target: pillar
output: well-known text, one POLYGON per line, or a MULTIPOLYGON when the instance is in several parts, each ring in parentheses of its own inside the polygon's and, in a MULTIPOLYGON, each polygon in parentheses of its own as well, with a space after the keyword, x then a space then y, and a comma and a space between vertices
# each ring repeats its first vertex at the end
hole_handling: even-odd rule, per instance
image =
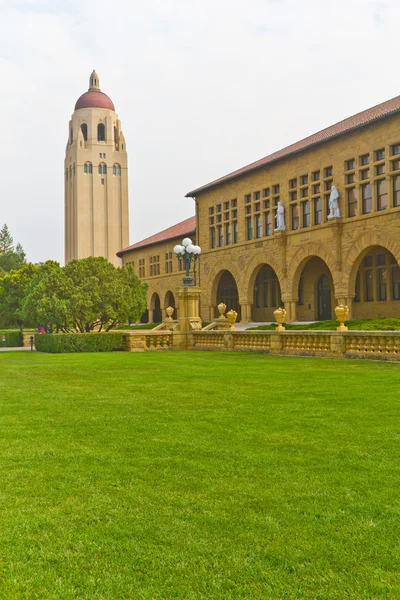
POLYGON ((148 321, 150 323, 154 323, 154 319, 153 314, 154 316, 154 310, 151 308, 149 308, 148 311, 148 318, 149 316, 148 321))
POLYGON ((241 323, 246 324, 251 320, 251 311, 252 303, 250 303, 246 301, 240 301, 239 299, 239 301, 241 308, 241 323))

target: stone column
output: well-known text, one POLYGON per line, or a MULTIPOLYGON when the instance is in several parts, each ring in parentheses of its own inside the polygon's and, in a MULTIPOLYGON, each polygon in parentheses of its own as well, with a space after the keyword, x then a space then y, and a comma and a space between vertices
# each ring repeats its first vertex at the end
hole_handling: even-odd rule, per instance
POLYGON ((244 301, 239 300, 239 303, 241 307, 241 321, 239 322, 246 324, 251 320, 251 311, 252 303, 247 302, 247 301, 248 300, 244 301))
POLYGON ((282 300, 284 304, 284 307, 287 313, 286 318, 286 323, 290 323, 296 320, 297 314, 297 299, 289 298, 287 297, 283 297, 282 300))
POLYGON ((180 313, 179 320, 181 332, 188 332, 197 329, 201 329, 202 322, 199 313, 199 307, 201 291, 199 287, 195 286, 189 286, 187 287, 183 287, 178 290, 180 313))
POLYGON ((214 321, 216 317, 215 316, 215 310, 216 306, 212 305, 210 306, 209 307, 209 321, 212 322, 214 321))
POLYGON ((154 317, 153 319, 154 310, 150 308, 148 310, 148 318, 149 316, 148 321, 150 323, 154 323, 154 317))

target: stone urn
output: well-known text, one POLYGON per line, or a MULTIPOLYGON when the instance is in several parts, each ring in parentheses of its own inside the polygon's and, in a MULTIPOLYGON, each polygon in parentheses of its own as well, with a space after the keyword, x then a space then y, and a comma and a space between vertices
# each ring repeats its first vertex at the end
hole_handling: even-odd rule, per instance
POLYGON ((231 330, 235 330, 235 325, 234 325, 237 319, 237 312, 231 309, 226 315, 228 320, 231 325, 231 330))
POLYGON ((347 319, 348 318, 349 308, 345 305, 341 304, 336 307, 335 306, 335 311, 336 317, 340 324, 338 328, 337 326, 337 331, 347 331, 348 327, 344 325, 344 323, 347 319))
POLYGON ((169 322, 173 320, 172 317, 173 314, 175 309, 173 307, 169 306, 166 309, 167 318, 165 319, 169 321, 169 322))
POLYGON ((278 309, 274 311, 274 314, 275 320, 278 326, 277 326, 276 330, 279 331, 284 331, 286 327, 282 326, 285 321, 286 315, 287 314, 285 309, 283 308, 278 308, 278 309))
POLYGON ((226 318, 224 315, 225 312, 227 307, 225 306, 227 305, 221 302, 217 307, 220 314, 219 319, 224 319, 226 318))

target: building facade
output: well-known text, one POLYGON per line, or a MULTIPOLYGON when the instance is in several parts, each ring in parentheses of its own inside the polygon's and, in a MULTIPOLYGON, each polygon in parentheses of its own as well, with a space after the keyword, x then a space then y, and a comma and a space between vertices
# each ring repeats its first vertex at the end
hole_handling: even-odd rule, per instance
POLYGON ((99 77, 94 70, 90 77, 89 90, 78 99, 69 126, 69 135, 66 149, 64 169, 65 183, 65 261, 92 256, 103 256, 116 265, 120 265, 121 261, 115 254, 129 243, 128 184, 128 176, 126 142, 121 128, 121 123, 110 98, 100 90, 99 77))
MULTIPOLYGON (((212 320, 217 314, 217 304, 222 301, 238 312, 242 321, 273 321, 273 311, 281 304, 286 308, 288 321, 308 321, 334 318, 334 307, 339 303, 348 304, 351 318, 400 317, 400 96, 352 117, 187 194, 196 200, 196 239, 202 250, 200 271, 202 292, 201 313, 203 320, 212 320), (277 210, 280 202, 283 208, 284 227, 277 228, 277 210), (334 185, 340 195, 335 203, 334 185)), ((163 281, 163 285, 174 290, 175 280, 161 269, 159 274, 146 272, 145 278, 153 291, 163 281)), ((120 253, 124 260, 134 261, 138 249, 132 247, 120 253)), ((173 249, 173 243, 162 246, 165 253, 173 249)), ((158 255, 156 243, 152 251, 158 255)))

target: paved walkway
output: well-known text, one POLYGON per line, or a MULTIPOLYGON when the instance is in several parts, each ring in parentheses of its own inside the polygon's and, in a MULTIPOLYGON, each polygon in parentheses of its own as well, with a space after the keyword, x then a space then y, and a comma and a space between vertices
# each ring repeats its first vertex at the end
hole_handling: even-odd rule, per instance
MULTIPOLYGON (((0 347, 0 352, 15 351, 31 351, 30 347, 0 347)), ((33 351, 35 351, 34 349, 33 351)))

